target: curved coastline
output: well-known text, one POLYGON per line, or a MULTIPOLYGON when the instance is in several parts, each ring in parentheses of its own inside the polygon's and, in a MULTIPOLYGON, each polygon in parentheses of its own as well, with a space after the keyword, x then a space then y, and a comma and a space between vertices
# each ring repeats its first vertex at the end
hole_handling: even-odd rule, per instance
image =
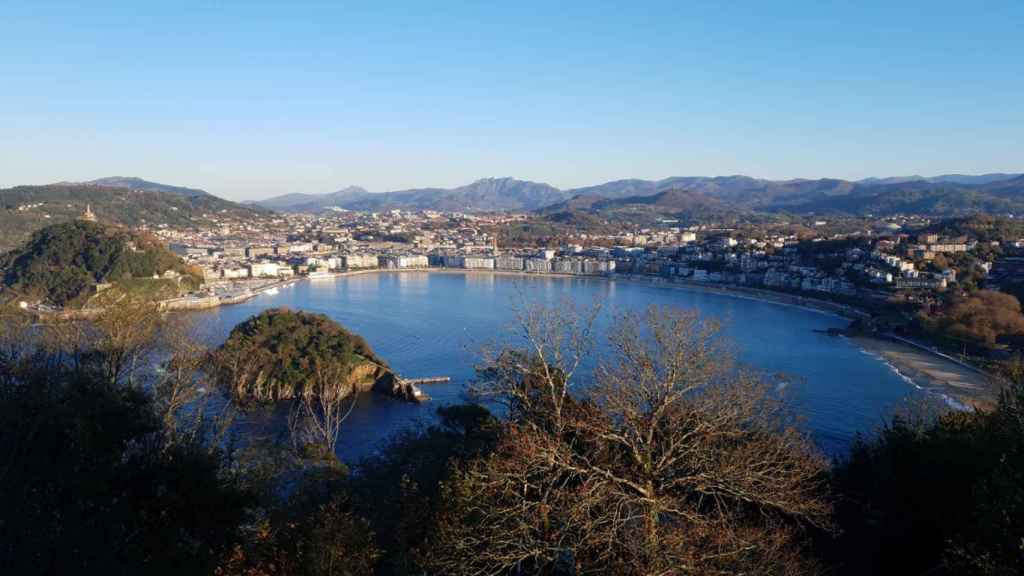
MULTIPOLYGON (((885 336, 860 335, 848 338, 850 342, 865 352, 876 357, 914 387, 941 396, 950 407, 961 409, 967 407, 983 409, 991 406, 998 389, 998 383, 987 374, 973 367, 965 366, 936 351, 920 346, 913 346, 885 336)), ((850 306, 816 298, 747 287, 709 284, 647 276, 625 275, 582 275, 545 272, 525 272, 502 270, 471 270, 455 268, 426 268, 384 269, 376 268, 349 271, 314 277, 298 277, 263 287, 244 298, 237 298, 224 305, 246 301, 262 293, 302 281, 333 280, 360 275, 386 273, 412 273, 501 276, 616 281, 662 288, 720 295, 797 308, 803 310, 850 320, 870 316, 866 311, 850 306)))
MULTIPOLYGON (((695 308, 724 321, 724 336, 730 340, 741 360, 789 384, 787 395, 822 449, 831 455, 843 452, 856 433, 874 430, 902 406, 940 406, 943 400, 935 388, 906 381, 878 356, 870 357, 852 340, 827 334, 829 328, 844 328, 847 322, 829 313, 761 304, 748 294, 734 300, 693 291, 686 285, 647 280, 615 282, 581 280, 585 276, 553 275, 549 278, 433 269, 433 276, 419 273, 379 275, 366 271, 344 275, 315 274, 307 281, 292 279, 287 287, 241 304, 198 315, 193 322, 209 344, 216 345, 229 328, 269 307, 284 306, 327 314, 352 330, 364 335, 401 373, 415 376, 437 374, 451 376, 450 383, 424 388, 438 404, 465 401, 465 383, 474 378, 479 344, 490 342, 516 317, 509 305, 525 297, 556 306, 570 298, 585 305, 596 298, 607 303, 599 321, 601 333, 616 314, 654 304, 695 308), (647 285, 678 290, 649 289, 647 285)), ((372 399, 362 403, 351 423, 353 438, 365 439, 368 447, 392 432, 412 426, 432 415, 407 403, 372 399)), ((268 283, 264 280, 216 288, 219 294, 234 293, 268 283)), ((354 445, 347 454, 362 454, 364 449, 354 445)))
POLYGON ((339 278, 368 274, 387 273, 417 273, 507 276, 618 281, 660 287, 716 294, 765 302, 785 306, 789 306, 848 319, 865 318, 868 313, 855 307, 813 297, 740 286, 713 284, 682 280, 671 280, 655 276, 613 274, 609 275, 598 275, 568 274, 549 272, 526 272, 507 270, 480 270, 456 268, 430 267, 426 268, 384 269, 376 268, 338 272, 314 278, 304 277, 284 282, 289 283, 305 280, 309 281, 339 278))

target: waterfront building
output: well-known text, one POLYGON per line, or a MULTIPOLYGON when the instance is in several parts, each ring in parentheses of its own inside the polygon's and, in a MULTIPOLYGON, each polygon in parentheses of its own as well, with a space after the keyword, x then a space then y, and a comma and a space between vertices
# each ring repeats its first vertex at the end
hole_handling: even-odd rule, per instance
POLYGON ((340 267, 351 270, 356 269, 360 269, 377 268, 379 264, 379 260, 376 255, 368 254, 354 254, 350 255, 344 255, 339 257, 340 267))
POLYGON ((552 264, 553 260, 542 257, 532 257, 524 259, 524 269, 526 272, 545 273, 552 271, 552 264))
POLYGON ((466 256, 463 260, 463 266, 467 269, 493 270, 495 267, 495 258, 490 257, 466 256))
POLYGON ((444 267, 453 268, 465 268, 465 257, 460 255, 444 255, 442 258, 442 262, 444 267))
POLYGON ((398 269, 421 268, 428 268, 429 262, 425 255, 380 255, 378 258, 378 264, 381 269, 398 269))
POLYGON ((249 272, 250 276, 255 278, 262 277, 274 277, 279 276, 282 268, 279 264, 272 262, 258 262, 249 264, 249 272))
POLYGON ((613 273, 616 269, 616 262, 613 260, 586 260, 582 263, 584 267, 583 272, 586 274, 600 274, 600 275, 613 273))
POLYGON ((499 270, 518 271, 524 270, 524 259, 519 256, 505 254, 495 258, 495 268, 499 270))

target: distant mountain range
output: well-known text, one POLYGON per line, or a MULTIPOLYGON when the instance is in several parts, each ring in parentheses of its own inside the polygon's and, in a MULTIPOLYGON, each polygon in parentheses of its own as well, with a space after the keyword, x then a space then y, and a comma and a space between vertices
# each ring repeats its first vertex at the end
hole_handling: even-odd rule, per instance
POLYGON ((454 189, 428 188, 402 190, 383 193, 371 193, 360 187, 350 187, 325 195, 290 194, 256 202, 260 206, 281 211, 304 212, 314 212, 332 208, 355 210, 378 211, 393 209, 428 209, 448 211, 493 211, 510 210, 529 211, 560 202, 566 198, 565 193, 551 185, 509 178, 486 178, 454 189))
POLYGON ((988 174, 978 175, 953 174, 930 177, 925 177, 917 175, 904 177, 870 178, 859 181, 860 183, 869 184, 892 184, 922 181, 933 183, 950 183, 955 184, 978 185, 988 184, 994 182, 1012 179, 1022 174, 993 173, 988 174))
POLYGON ((395 209, 475 212, 494 211, 531 211, 559 222, 652 221, 668 217, 684 220, 764 216, 774 218, 773 214, 824 215, 868 215, 919 214, 940 217, 977 213, 1024 214, 1024 174, 998 174, 974 175, 955 174, 930 177, 869 178, 864 180, 820 179, 766 180, 741 175, 713 177, 675 177, 658 180, 627 179, 563 191, 548 184, 508 178, 486 178, 458 188, 424 188, 375 193, 353 186, 328 194, 291 194, 253 203, 241 204, 225 200, 200 189, 163 184, 133 177, 110 177, 84 182, 0 189, 0 251, 23 242, 30 233, 46 225, 76 219, 89 204, 103 222, 138 225, 187 227, 209 222, 212 215, 254 222, 274 211, 317 212, 333 208, 369 211, 395 209))
POLYGON ((625 205, 647 205, 669 214, 675 207, 668 205, 634 200, 670 191, 686 191, 688 196, 676 196, 670 205, 686 199, 687 210, 710 211, 714 210, 800 213, 873 214, 915 213, 941 215, 956 215, 975 212, 1024 212, 1024 174, 997 174, 979 175, 954 174, 929 177, 870 178, 859 181, 826 178, 817 179, 769 180, 739 175, 714 177, 675 177, 658 180, 626 179, 576 189, 561 190, 547 184, 508 178, 487 178, 454 189, 428 188, 372 193, 356 186, 328 194, 289 194, 254 203, 278 211, 314 212, 335 208, 352 210, 425 209, 474 212, 487 211, 543 211, 549 214, 570 209, 591 211, 622 210, 625 205), (615 204, 600 200, 632 200, 615 204))
POLYGON ((317 211, 329 207, 342 205, 354 200, 370 195, 369 191, 357 186, 351 186, 335 192, 317 195, 313 194, 295 193, 278 196, 261 201, 248 203, 279 211, 293 211, 297 212, 310 211, 317 211))
POLYGON ((740 215, 747 211, 735 207, 731 204, 703 193, 677 188, 673 188, 648 195, 642 194, 617 198, 610 198, 592 193, 579 194, 565 201, 540 209, 539 213, 556 221, 569 222, 577 220, 580 213, 588 213, 610 219, 627 219, 636 221, 653 220, 666 216, 670 216, 687 221, 697 221, 710 218, 718 219, 740 215))
POLYGON ((149 181, 136 177, 112 176, 85 182, 61 182, 60 185, 77 185, 122 188, 152 192, 158 192, 174 194, 187 197, 213 197, 208 192, 198 189, 163 184, 149 181))

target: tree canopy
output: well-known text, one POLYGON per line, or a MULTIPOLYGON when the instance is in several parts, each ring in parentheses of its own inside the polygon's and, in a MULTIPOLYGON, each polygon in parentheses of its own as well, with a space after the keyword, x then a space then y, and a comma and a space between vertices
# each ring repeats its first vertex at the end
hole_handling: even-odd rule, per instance
POLYGON ((834 470, 834 491, 837 500, 836 521, 843 528, 835 550, 841 574, 969 574, 997 576, 1024 573, 1024 387, 1019 382, 1008 387, 993 411, 951 412, 933 421, 919 418, 898 417, 873 438, 856 442, 850 453, 834 470))
POLYGON ((50 226, 36 232, 25 246, 4 255, 0 260, 0 268, 4 272, 3 283, 18 299, 36 299, 61 306, 80 303, 92 292, 96 284, 136 278, 150 278, 170 270, 183 274, 187 272, 184 263, 153 237, 87 221, 76 221, 50 226))
POLYGON ((348 331, 325 315, 277 308, 263 311, 236 326, 214 357, 221 383, 229 388, 234 397, 241 400, 272 401, 294 398, 312 391, 319 380, 350 393, 366 381, 381 377, 387 370, 387 364, 376 356, 363 338, 348 331))
POLYGON ((1012 295, 1000 292, 985 290, 980 290, 963 297, 955 297, 946 311, 935 317, 922 317, 925 328, 937 333, 990 346, 994 345, 1002 337, 1024 334, 1024 316, 1021 312, 1020 302, 1012 295))

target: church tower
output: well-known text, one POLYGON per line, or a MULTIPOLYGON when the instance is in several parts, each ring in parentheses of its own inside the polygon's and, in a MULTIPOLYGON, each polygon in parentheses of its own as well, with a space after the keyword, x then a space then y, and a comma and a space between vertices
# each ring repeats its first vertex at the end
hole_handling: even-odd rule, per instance
POLYGON ((91 210, 91 205, 87 204, 87 206, 84 212, 80 218, 81 220, 91 222, 96 222, 97 220, 96 216, 91 210))

